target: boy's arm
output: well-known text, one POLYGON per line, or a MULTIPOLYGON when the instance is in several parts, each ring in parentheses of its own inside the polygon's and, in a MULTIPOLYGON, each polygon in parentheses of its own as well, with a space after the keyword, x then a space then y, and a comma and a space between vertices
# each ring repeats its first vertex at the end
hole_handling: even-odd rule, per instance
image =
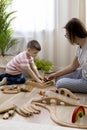
POLYGON ((42 83, 42 82, 37 76, 31 68, 32 67, 28 66, 27 65, 26 70, 33 79, 37 82, 42 83))
POLYGON ((40 75, 38 70, 37 69, 36 65, 34 63, 30 65, 32 66, 31 67, 34 72, 38 77, 38 78, 42 80, 43 79, 41 75, 40 75))

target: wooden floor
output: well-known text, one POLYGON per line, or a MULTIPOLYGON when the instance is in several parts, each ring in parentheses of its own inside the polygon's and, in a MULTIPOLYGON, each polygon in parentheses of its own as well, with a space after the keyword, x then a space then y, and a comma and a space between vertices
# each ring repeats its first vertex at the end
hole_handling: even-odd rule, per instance
MULTIPOLYGON (((11 125, 15 124, 14 125, 14 130, 18 130, 21 122, 21 126, 22 126, 24 126, 24 127, 25 128, 21 127, 21 129, 22 130, 27 129, 32 130, 35 130, 36 126, 38 128, 36 129, 44 130, 42 129, 50 130, 50 128, 53 128, 55 130, 58 128, 64 129, 64 130, 68 128, 60 126, 52 121, 50 117, 50 113, 46 110, 47 109, 41 108, 41 112, 40 114, 36 114, 30 117, 23 117, 16 113, 15 113, 13 117, 12 117, 7 120, 2 119, 2 115, 0 115, 0 129, 1 130, 1 128, 9 128, 7 129, 5 130, 10 130, 11 125), (31 126, 27 124, 31 124, 32 125, 32 129, 29 127, 31 126), (17 127, 16 125, 19 123, 19 124, 17 127), (8 126, 9 123, 9 127, 8 126), (24 125, 22 124, 26 124, 24 125), (26 126, 27 126, 26 128, 25 125, 26 126), (45 127, 42 127, 43 126, 45 127)), ((30 92, 20 92, 16 94, 3 94, 2 90, 1 92, 0 90, 0 107, 5 107, 3 106, 14 104, 18 106, 19 107, 20 107, 24 104, 28 102, 30 102, 34 99, 41 96, 38 93, 38 92, 43 91, 48 91, 54 88, 55 87, 51 86, 43 89, 37 88, 32 88, 34 89, 30 92)), ((60 119, 64 121, 66 120, 66 121, 70 120, 71 122, 71 117, 70 112, 71 114, 74 108, 72 107, 73 108, 66 106, 68 107, 60 106, 57 108, 58 117, 60 117, 60 119)), ((78 103, 82 103, 87 105, 87 94, 74 94, 80 97, 80 101, 79 99, 78 103)), ((87 118, 86 121, 87 123, 87 118)), ((13 130, 12 128, 11 130, 13 130)))

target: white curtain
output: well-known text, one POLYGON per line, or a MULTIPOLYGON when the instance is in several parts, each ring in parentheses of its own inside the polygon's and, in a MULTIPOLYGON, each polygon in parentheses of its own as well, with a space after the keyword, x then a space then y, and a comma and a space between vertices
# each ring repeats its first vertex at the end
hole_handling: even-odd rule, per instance
POLYGON ((40 42, 42 49, 40 53, 39 52, 39 57, 48 60, 52 61, 55 66, 55 69, 59 69, 62 68, 72 62, 73 59, 75 54, 75 47, 69 44, 67 40, 64 36, 65 32, 64 28, 63 28, 67 21, 74 17, 80 18, 85 24, 85 0, 13 0, 12 7, 13 10, 17 10, 17 12, 15 15, 17 16, 12 26, 14 28, 16 36, 19 37, 20 37, 20 43, 13 47, 14 49, 11 48, 8 52, 9 53, 17 54, 18 53, 26 48, 26 45, 29 40, 34 39, 38 40, 40 42))

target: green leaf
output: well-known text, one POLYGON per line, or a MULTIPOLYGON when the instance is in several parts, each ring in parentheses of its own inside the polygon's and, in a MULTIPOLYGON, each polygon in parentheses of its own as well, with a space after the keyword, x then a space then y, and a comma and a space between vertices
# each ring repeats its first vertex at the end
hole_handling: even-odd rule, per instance
POLYGON ((14 45, 18 43, 18 40, 17 39, 12 37, 12 36, 14 32, 12 28, 10 27, 12 22, 16 17, 13 16, 14 13, 16 13, 16 11, 7 11, 7 10, 9 6, 12 2, 12 0, 0 0, 0 47, 1 55, 3 55, 4 56, 7 50, 14 45))
POLYGON ((38 70, 42 70, 41 71, 46 73, 47 72, 53 68, 53 63, 50 61, 42 59, 36 58, 34 60, 38 70))

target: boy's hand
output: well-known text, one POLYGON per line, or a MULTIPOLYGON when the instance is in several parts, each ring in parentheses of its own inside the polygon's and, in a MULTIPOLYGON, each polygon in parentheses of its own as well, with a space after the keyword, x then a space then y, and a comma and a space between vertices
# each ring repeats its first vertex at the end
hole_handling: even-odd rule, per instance
POLYGON ((37 77, 41 80, 43 80, 43 77, 41 76, 37 77))
POLYGON ((40 83, 44 83, 43 80, 39 80, 36 82, 40 83))
POLYGON ((43 80, 38 79, 37 81, 33 79, 31 81, 39 83, 43 83, 43 80))

